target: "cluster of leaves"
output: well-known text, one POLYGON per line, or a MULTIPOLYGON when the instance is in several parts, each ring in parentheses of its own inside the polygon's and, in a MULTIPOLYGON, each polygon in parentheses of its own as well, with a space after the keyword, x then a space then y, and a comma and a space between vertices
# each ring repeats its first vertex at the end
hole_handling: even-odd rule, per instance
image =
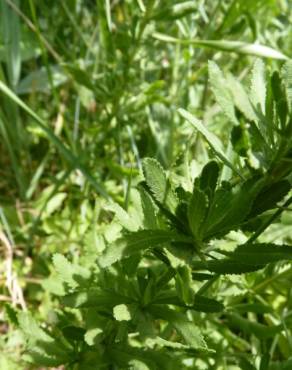
MULTIPOLYGON (((281 25, 276 26, 278 38, 273 43, 275 48, 261 45, 273 39, 270 34, 258 36, 262 21, 273 23, 273 17, 280 17, 282 10, 271 0, 267 2, 239 0, 236 4, 206 1, 194 5, 192 1, 180 1, 172 3, 150 0, 145 4, 141 1, 111 2, 107 0, 87 1, 70 0, 68 4, 64 0, 49 5, 44 1, 23 3, 6 0, 1 3, 1 22, 4 31, 0 34, 0 60, 4 68, 0 74, 2 90, 7 95, 7 87, 24 99, 28 96, 30 105, 43 119, 39 120, 24 119, 15 105, 4 97, 1 112, 0 128, 3 139, 3 165, 8 159, 13 171, 5 172, 6 182, 1 186, 4 193, 16 195, 22 200, 29 201, 43 185, 41 175, 47 172, 56 173, 54 156, 56 147, 67 169, 76 168, 76 162, 84 162, 100 185, 94 188, 105 196, 102 184, 106 178, 129 177, 127 163, 140 166, 140 157, 155 156, 168 168, 182 149, 186 135, 180 129, 175 107, 191 105, 197 109, 201 109, 199 96, 204 85, 206 55, 197 49, 203 47, 208 49, 286 60, 285 52, 289 50, 290 35, 281 36, 281 25), (200 85, 198 92, 190 86, 195 81, 200 85), (44 126, 49 126, 54 132, 48 132, 44 126), (284 53, 279 53, 278 41, 284 53), (236 41, 241 32, 241 42, 236 41), (54 122, 53 128, 46 120, 54 122), (251 16, 255 11, 257 20, 251 16), (253 43, 257 38, 260 44, 253 43)), ((239 70, 242 58, 235 61, 223 54, 221 63, 230 63, 230 67, 239 70)))
MULTIPOLYGON (((142 162, 143 176, 130 196, 132 204, 128 211, 111 201, 104 208, 115 215, 112 225, 120 225, 110 236, 101 235, 97 248, 88 248, 82 252, 78 263, 71 262, 60 253, 53 256, 54 272, 44 286, 59 298, 60 304, 49 330, 40 328, 31 314, 22 312, 16 316, 10 311, 11 319, 23 332, 27 340, 27 360, 45 366, 57 366, 63 364, 72 369, 116 368, 121 369, 199 369, 203 368, 216 369, 224 363, 228 366, 237 366, 241 369, 288 369, 291 364, 289 357, 291 319, 277 319, 275 308, 262 299, 258 300, 253 285, 245 292, 224 297, 224 279, 256 271, 268 276, 273 271, 274 280, 291 271, 282 263, 283 271, 277 275, 277 262, 292 260, 292 246, 256 241, 264 231, 275 222, 292 201, 289 195, 291 188, 291 157, 292 66, 289 62, 284 65, 281 76, 276 71, 265 81, 263 62, 257 61, 252 71, 250 93, 230 75, 232 83, 217 96, 218 102, 235 126, 231 129, 232 155, 226 156, 220 140, 188 112, 180 109, 180 114, 189 121, 206 140, 215 157, 203 167, 199 176, 188 186, 180 179, 172 180, 155 159, 147 158, 142 162), (258 353, 250 353, 249 336, 259 341, 258 353), (251 237, 238 244, 236 237, 230 245, 231 232, 251 237), (271 351, 274 336, 282 338, 275 348, 271 351), (232 350, 225 345, 235 340, 232 350)), ((218 86, 225 78, 215 63, 209 63, 209 73, 215 96, 218 86)))
POLYGON ((141 369, 161 367, 179 369, 291 369, 291 266, 291 218, 289 194, 291 186, 291 63, 286 63, 279 74, 279 64, 288 59, 292 46, 291 0, 175 0, 83 0, 37 1, 1 0, 0 5, 0 300, 0 368, 10 370, 33 369, 41 367, 141 369), (256 61, 247 84, 241 82, 248 73, 255 56, 266 59, 267 73, 261 60, 256 61))

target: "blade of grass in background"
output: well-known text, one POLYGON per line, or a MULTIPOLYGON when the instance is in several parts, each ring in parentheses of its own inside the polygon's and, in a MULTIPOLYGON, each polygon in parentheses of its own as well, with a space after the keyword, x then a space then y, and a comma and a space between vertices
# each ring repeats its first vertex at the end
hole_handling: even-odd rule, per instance
POLYGON ((252 44, 244 42, 239 41, 215 40, 207 40, 185 39, 180 39, 156 32, 152 35, 157 40, 169 43, 174 43, 184 45, 192 45, 195 47, 202 47, 209 48, 221 51, 233 52, 246 55, 250 55, 259 57, 275 59, 282 60, 288 60, 289 58, 281 52, 274 49, 270 47, 258 44, 252 44))
MULTIPOLYGON (((19 81, 21 70, 21 59, 20 44, 21 38, 19 17, 8 5, 5 0, 0 2, 0 21, 1 25, 0 29, 2 37, 4 48, 3 47, 6 74, 7 78, 0 64, 0 80, 7 84, 14 92, 19 81)), ((12 166, 19 189, 20 198, 24 198, 26 187, 26 180, 21 161, 23 151, 25 147, 24 133, 17 106, 4 98, 2 102, 2 112, 0 120, 1 131, 7 151, 9 155, 12 166)), ((16 0, 14 4, 18 5, 20 1, 16 0)))
MULTIPOLYGON (((5 47, 6 57, 6 62, 9 84, 14 90, 19 80, 21 68, 20 41, 20 27, 19 18, 17 14, 7 5, 6 1, 1 1, 1 23, 3 39, 5 47)), ((18 6, 20 0, 15 0, 15 5, 18 6)))
POLYGON ((72 167, 80 170, 88 181, 99 194, 106 198, 109 197, 106 191, 102 185, 97 182, 94 178, 88 171, 85 166, 81 164, 76 156, 67 148, 66 148, 62 142, 46 124, 46 122, 44 121, 34 112, 16 95, 4 84, 0 80, 0 89, 4 95, 8 97, 16 104, 20 107, 34 119, 38 125, 48 138, 59 151, 64 158, 72 167))

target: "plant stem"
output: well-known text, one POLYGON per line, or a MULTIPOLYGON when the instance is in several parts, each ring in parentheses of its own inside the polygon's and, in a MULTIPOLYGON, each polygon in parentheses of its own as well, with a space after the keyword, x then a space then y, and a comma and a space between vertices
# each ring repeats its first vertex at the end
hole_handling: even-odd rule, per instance
POLYGON ((255 241, 268 227, 269 226, 273 223, 276 218, 280 216, 284 209, 286 209, 292 202, 292 195, 291 197, 287 199, 287 200, 282 207, 277 210, 266 222, 262 224, 254 234, 250 237, 246 243, 251 243, 255 241))

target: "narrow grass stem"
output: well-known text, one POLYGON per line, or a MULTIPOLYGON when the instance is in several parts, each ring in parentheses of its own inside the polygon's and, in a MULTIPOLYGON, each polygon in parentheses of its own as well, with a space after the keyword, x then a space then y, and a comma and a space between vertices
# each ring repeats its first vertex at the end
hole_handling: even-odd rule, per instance
POLYGON ((266 222, 262 224, 254 234, 248 239, 246 243, 251 243, 255 241, 273 222, 279 217, 284 210, 285 209, 292 203, 292 196, 287 199, 287 200, 283 205, 283 206, 276 211, 266 222))

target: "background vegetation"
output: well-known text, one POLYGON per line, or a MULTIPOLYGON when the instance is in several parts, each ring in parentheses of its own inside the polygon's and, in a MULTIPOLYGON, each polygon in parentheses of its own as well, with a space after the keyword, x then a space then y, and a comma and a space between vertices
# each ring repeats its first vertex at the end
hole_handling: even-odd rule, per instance
MULTIPOLYGON (((151 178, 163 176, 158 163, 141 159, 154 156, 164 169, 174 188, 181 187, 177 194, 181 203, 189 201, 193 182, 209 159, 218 159, 221 180, 237 184, 239 175, 260 173, 262 177, 272 169, 276 186, 269 192, 279 194, 260 210, 271 212, 284 202, 290 191, 291 143, 289 96, 275 74, 292 55, 292 4, 290 0, 198 0, 194 1, 116 0, 82 0, 38 1, 1 0, 0 15, 0 237, 1 252, 0 277, 0 369, 32 369, 62 366, 84 369, 154 369, 161 367, 179 369, 290 369, 292 348, 291 293, 291 250, 283 258, 268 260, 265 269, 243 275, 227 274, 222 276, 192 275, 195 270, 172 261, 171 269, 177 269, 174 283, 159 266, 162 256, 149 256, 140 266, 133 256, 128 266, 120 265, 111 271, 108 266, 115 261, 103 263, 108 274, 96 267, 96 261, 122 233, 122 228, 131 232, 155 228, 171 232, 173 228, 156 207, 152 216, 142 223, 141 196, 142 166, 146 177, 154 199, 145 190, 143 206, 155 203, 155 190, 151 189, 151 178), (183 306, 165 314, 151 313, 155 319, 144 322, 141 328, 127 326, 131 316, 123 302, 105 303, 104 316, 116 322, 113 330, 103 317, 96 325, 85 321, 84 313, 69 303, 66 309, 60 297, 99 279, 113 288, 112 296, 129 288, 129 282, 138 280, 145 298, 155 284, 169 284, 187 306, 194 292, 216 301, 201 302, 202 307, 192 314, 183 306), (178 108, 188 110, 219 138, 226 161, 208 143, 186 119, 186 114, 178 108), (259 132, 248 132, 244 122, 257 120, 266 126, 275 119, 280 126, 259 127, 259 132), (122 342, 125 353, 116 348, 102 358, 104 340, 111 343, 122 342), (255 113, 246 102, 241 86, 249 90, 250 102, 263 108, 255 113), (33 355, 27 353, 27 336, 35 335, 28 347, 39 348, 33 355), (192 338, 198 327, 202 330, 206 343, 192 338), (230 317, 228 309, 236 307, 236 315, 230 317), (50 341, 64 335, 62 344, 50 341), (183 312, 183 330, 178 323, 183 312), (96 339, 101 332, 105 333, 105 339, 96 339), (155 330, 161 333, 158 341, 154 334, 155 330), (176 335, 166 321, 175 326, 176 335), (168 350, 176 355, 169 360, 168 350), (135 332, 144 334, 135 340, 135 332), (142 346, 143 354, 134 351, 142 346), (189 328, 189 322, 199 324, 189 328), (184 286, 192 290, 185 293, 184 286)), ((230 227, 224 235, 206 234, 205 242, 228 251, 245 242, 256 227, 233 223, 229 216, 230 227)), ((280 217, 258 238, 262 243, 291 244, 291 215, 286 207, 280 217)), ((288 73, 282 72, 283 79, 291 78, 287 62, 288 73)), ((165 301, 165 306, 172 306, 173 302, 165 301)))

